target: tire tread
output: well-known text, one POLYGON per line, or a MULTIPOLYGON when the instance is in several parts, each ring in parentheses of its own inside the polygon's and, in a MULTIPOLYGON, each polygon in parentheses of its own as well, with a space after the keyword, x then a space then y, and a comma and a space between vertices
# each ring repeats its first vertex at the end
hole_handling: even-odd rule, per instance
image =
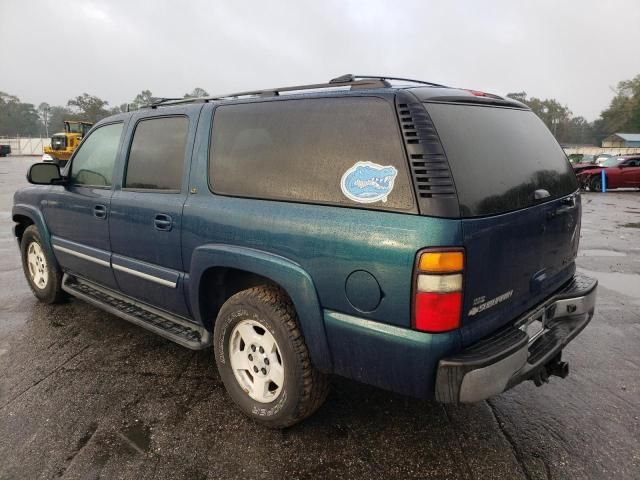
POLYGON ((62 289, 62 273, 57 263, 56 259, 49 255, 43 244, 42 238, 36 225, 30 225, 23 231, 20 247, 23 270, 27 283, 35 296, 42 302, 48 304, 54 304, 63 302, 67 297, 65 292, 62 289), (27 243, 32 239, 36 240, 40 245, 46 258, 51 285, 46 292, 40 291, 35 288, 30 280, 27 267, 25 262, 27 243))
POLYGON ((272 285, 261 285, 244 290, 231 297, 234 301, 244 302, 249 299, 257 300, 271 310, 274 318, 280 321, 286 328, 289 339, 298 358, 302 371, 302 385, 298 386, 302 389, 296 411, 289 418, 279 421, 276 427, 283 428, 298 423, 315 412, 325 402, 329 389, 329 380, 328 376, 317 370, 312 364, 307 346, 297 320, 297 313, 289 297, 282 288, 272 285))

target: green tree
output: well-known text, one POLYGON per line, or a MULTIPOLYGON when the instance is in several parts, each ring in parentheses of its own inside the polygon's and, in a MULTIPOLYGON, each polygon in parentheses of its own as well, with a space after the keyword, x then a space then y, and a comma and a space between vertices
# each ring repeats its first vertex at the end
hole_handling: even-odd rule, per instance
POLYGON ((605 124, 605 122, 601 117, 597 119, 592 123, 593 138, 595 145, 599 146, 602 144, 602 140, 607 137, 609 133, 605 124))
POLYGON ((0 91, 0 135, 5 136, 38 136, 40 133, 41 125, 38 113, 32 104, 21 102, 18 97, 0 91))
POLYGON ((80 114, 77 114, 71 111, 69 108, 61 106, 54 106, 50 108, 49 115, 49 137, 56 133, 64 132, 64 127, 63 120, 76 120, 83 119, 80 114))
POLYGON ((67 104, 70 107, 74 107, 82 120, 94 123, 109 115, 109 112, 107 108, 108 102, 97 97, 84 92, 82 95, 69 100, 67 104))
POLYGON ((130 104, 131 110, 136 110, 143 106, 152 104, 158 99, 154 96, 150 90, 142 90, 133 100, 130 104))
POLYGON ((608 108, 601 113, 602 125, 603 132, 607 135, 618 132, 631 133, 636 133, 640 132, 640 75, 637 75, 634 79, 619 82, 615 91, 616 95, 612 100, 608 108))
POLYGON ((183 98, 194 98, 205 97, 209 96, 209 93, 205 90, 199 87, 197 87, 190 93, 186 93, 183 98))
POLYGON ((584 117, 579 116, 577 117, 572 117, 568 122, 566 126, 566 131, 563 140, 564 143, 583 144, 596 144, 593 124, 589 123, 584 117))
POLYGON ((130 110, 130 104, 124 103, 110 109, 110 114, 114 115, 115 114, 127 112, 130 110))

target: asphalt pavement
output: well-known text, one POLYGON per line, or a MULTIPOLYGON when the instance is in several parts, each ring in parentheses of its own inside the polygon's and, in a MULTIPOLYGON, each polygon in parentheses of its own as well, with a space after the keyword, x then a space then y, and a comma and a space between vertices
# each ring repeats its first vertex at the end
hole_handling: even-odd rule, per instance
POLYGON ((529 382, 486 402, 457 408, 408 398, 339 378, 333 379, 331 393, 325 405, 308 421, 283 431, 267 430, 244 417, 231 403, 218 376, 210 351, 192 352, 77 300, 53 307, 39 304, 30 292, 23 275, 10 215, 13 191, 26 184, 25 171, 36 157, 0 158, 0 479, 178 479, 233 478, 252 479, 313 478, 562 479, 640 479, 640 192, 585 193, 579 269, 600 279, 597 312, 590 325, 566 348, 563 359, 570 363, 571 373, 565 381, 555 378, 539 389, 529 382))

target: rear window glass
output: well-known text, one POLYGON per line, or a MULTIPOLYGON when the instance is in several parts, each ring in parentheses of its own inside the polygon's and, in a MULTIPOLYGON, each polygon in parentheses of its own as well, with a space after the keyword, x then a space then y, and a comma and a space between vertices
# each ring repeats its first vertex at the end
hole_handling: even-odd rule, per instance
POLYGON ((500 213, 527 207, 539 202, 570 194, 578 188, 577 181, 565 154, 550 132, 533 112, 523 110, 478 106, 428 103, 426 107, 431 116, 446 153, 453 174, 463 216, 480 216, 500 213), (546 190, 550 196, 536 201, 535 190, 546 190))
POLYGON ((400 210, 415 209, 412 189, 407 170, 407 165, 393 108, 382 99, 368 98, 325 98, 252 103, 221 106, 216 109, 214 115, 209 175, 213 191, 220 194, 259 198, 320 203, 400 210))

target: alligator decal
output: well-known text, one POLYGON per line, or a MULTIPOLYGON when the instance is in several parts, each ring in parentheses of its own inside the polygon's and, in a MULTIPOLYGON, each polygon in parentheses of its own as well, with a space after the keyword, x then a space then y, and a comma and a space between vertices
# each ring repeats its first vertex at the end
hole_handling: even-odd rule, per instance
POLYGON ((394 185, 394 181, 398 173, 396 168, 392 166, 384 166, 368 162, 358 162, 346 171, 342 177, 341 182, 341 188, 344 195, 351 200, 360 203, 373 203, 379 201, 386 202, 388 195, 392 192, 394 185))

